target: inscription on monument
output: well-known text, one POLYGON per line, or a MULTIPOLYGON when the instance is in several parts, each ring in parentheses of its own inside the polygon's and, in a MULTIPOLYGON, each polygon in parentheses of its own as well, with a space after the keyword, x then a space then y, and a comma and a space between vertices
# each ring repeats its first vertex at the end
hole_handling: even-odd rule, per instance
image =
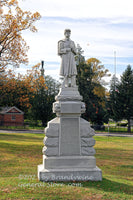
POLYGON ((80 155, 80 149, 79 132, 79 118, 61 118, 61 133, 60 150, 60 155, 64 156, 75 155, 80 155))

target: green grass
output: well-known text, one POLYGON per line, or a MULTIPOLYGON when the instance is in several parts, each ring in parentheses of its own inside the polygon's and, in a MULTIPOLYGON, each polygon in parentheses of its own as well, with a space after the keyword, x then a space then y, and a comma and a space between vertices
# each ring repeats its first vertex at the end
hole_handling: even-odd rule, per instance
POLYGON ((13 199, 11 200, 20 199, 18 200, 25 199, 39 200, 46 199, 52 200, 57 199, 63 199, 84 200, 98 200, 102 199, 111 200, 129 200, 133 199, 133 138, 121 137, 95 137, 96 141, 95 150, 96 148, 96 156, 97 166, 102 169, 103 177, 103 181, 93 182, 50 183, 39 182, 37 178, 37 165, 42 163, 43 134, 18 134, 16 133, 12 134, 4 133, 0 133, 0 173, 1 171, 0 180, 0 199, 13 199))

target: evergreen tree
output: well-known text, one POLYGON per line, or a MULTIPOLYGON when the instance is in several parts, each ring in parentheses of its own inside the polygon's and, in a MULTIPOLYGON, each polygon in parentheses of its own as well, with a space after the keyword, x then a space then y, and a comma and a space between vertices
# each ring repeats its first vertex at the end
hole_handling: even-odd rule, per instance
POLYGON ((118 97, 117 99, 118 95, 118 86, 119 82, 118 78, 114 75, 111 80, 110 83, 111 83, 110 86, 110 94, 109 99, 107 105, 108 103, 108 111, 110 118, 117 122, 118 121, 121 119, 121 113, 119 108, 120 106, 120 104, 118 104, 118 97))
POLYGON ((128 65, 124 73, 122 74, 120 82, 116 83, 116 86, 113 88, 111 85, 110 96, 110 106, 113 119, 117 120, 116 121, 120 120, 125 119, 128 121, 128 132, 132 132, 131 131, 130 121, 133 116, 133 70, 132 70, 130 65, 128 65))
POLYGON ((133 116, 133 70, 132 70, 130 65, 128 65, 127 68, 123 74, 121 78, 121 82, 118 87, 119 92, 118 95, 118 99, 121 106, 121 115, 123 119, 127 119, 128 123, 128 132, 132 132, 131 131, 130 121, 133 116))

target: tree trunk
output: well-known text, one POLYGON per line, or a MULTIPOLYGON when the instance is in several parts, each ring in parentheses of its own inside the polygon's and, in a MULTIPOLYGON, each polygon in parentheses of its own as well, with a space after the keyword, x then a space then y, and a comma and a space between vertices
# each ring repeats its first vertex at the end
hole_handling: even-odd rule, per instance
POLYGON ((128 119, 128 133, 131 133, 131 128, 130 119, 128 119))
POLYGON ((42 123, 42 127, 46 127, 47 125, 46 119, 45 121, 43 118, 42 123))

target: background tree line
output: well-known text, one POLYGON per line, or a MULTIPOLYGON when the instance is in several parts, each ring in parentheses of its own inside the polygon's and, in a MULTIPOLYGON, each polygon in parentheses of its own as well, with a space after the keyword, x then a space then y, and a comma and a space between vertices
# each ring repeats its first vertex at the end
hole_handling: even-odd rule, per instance
POLYGON ((54 101, 55 95, 57 95, 59 89, 59 85, 60 83, 49 76, 43 77, 45 76, 42 76, 39 68, 41 64, 38 64, 34 66, 33 65, 32 70, 27 71, 26 75, 17 74, 19 75, 15 77, 15 72, 10 70, 7 71, 2 73, 0 77, 0 107, 13 106, 15 106, 24 111, 25 115, 25 119, 35 120, 37 123, 37 119, 42 121, 42 125, 45 126, 47 122, 48 121, 53 117, 52 108, 52 104, 54 101))
POLYGON ((107 76, 110 76, 109 71, 106 69, 104 67, 99 60, 95 58, 91 58, 86 61, 82 55, 83 52, 81 48, 80 49, 77 59, 78 60, 77 64, 78 74, 77 78, 77 82, 79 86, 80 93, 83 97, 83 99, 86 104, 86 111, 83 115, 84 118, 96 124, 101 125, 105 122, 106 124, 109 120, 109 118, 112 119, 117 122, 117 121, 125 119, 128 121, 128 132, 131 132, 131 119, 133 119, 133 72, 132 68, 129 64, 126 69, 121 76, 120 80, 117 79, 117 77, 113 76, 110 82, 110 89, 108 92, 106 89, 106 84, 105 80, 107 76), (104 82, 103 80, 104 77, 104 82))
MULTIPOLYGON (((128 132, 132 131, 131 130, 130 121, 133 116, 133 71, 130 65, 128 65, 126 70, 122 75, 119 81, 114 75, 111 81, 110 92, 106 91, 105 84, 102 80, 103 77, 110 75, 103 65, 101 65, 99 60, 95 58, 91 58, 86 61, 83 59, 77 66, 78 73, 77 78, 77 82, 79 89, 80 94, 83 96, 83 100, 86 106, 86 112, 81 116, 93 124, 98 125, 98 126, 108 122, 109 118, 113 119, 114 121, 118 121, 124 119, 128 120, 128 132)), ((25 112, 25 118, 36 121, 41 120, 44 127, 48 121, 54 117, 52 110, 52 105, 55 100, 55 97, 58 93, 60 84, 61 83, 49 76, 44 77, 41 73, 40 68, 40 64, 36 64, 30 71, 29 69, 25 75, 19 74, 16 76, 14 71, 9 70, 1 73, 0 80, 0 107, 11 106, 16 106, 25 112)))
POLYGON ((118 80, 114 75, 111 81, 110 91, 110 95, 108 101, 108 110, 110 118, 111 118, 116 121, 123 120, 121 119, 126 119, 128 122, 128 132, 131 132, 131 118, 133 121, 133 71, 130 65, 128 65, 126 69, 123 73, 120 80, 118 80))
MULTIPOLYGON (((40 64, 34 66, 31 71, 27 71, 27 75, 15 75, 15 70, 6 70, 7 66, 18 67, 22 64, 28 64, 27 50, 30 49, 22 37, 22 32, 28 29, 33 32, 36 32, 37 30, 33 23, 41 18, 39 12, 33 13, 29 11, 24 11, 20 8, 17 0, 0 0, 0 107, 9 106, 16 106, 25 112, 25 117, 28 118, 42 121, 43 127, 53 117, 52 108, 52 103, 54 102, 54 98, 58 91, 60 83, 49 76, 42 76, 39 68, 40 64)), ((77 78, 77 83, 80 92, 86 105, 86 111, 83 115, 84 118, 98 125, 102 125, 105 121, 107 123, 110 117, 116 121, 123 119, 128 119, 128 131, 131 131, 130 121, 133 116, 133 71, 129 65, 121 77, 120 81, 113 77, 111 81, 110 91, 106 91, 106 84, 105 80, 106 76, 110 76, 109 72, 101 63, 97 58, 90 58, 85 61, 82 49, 79 45, 77 50, 77 69, 78 73, 77 78)))

